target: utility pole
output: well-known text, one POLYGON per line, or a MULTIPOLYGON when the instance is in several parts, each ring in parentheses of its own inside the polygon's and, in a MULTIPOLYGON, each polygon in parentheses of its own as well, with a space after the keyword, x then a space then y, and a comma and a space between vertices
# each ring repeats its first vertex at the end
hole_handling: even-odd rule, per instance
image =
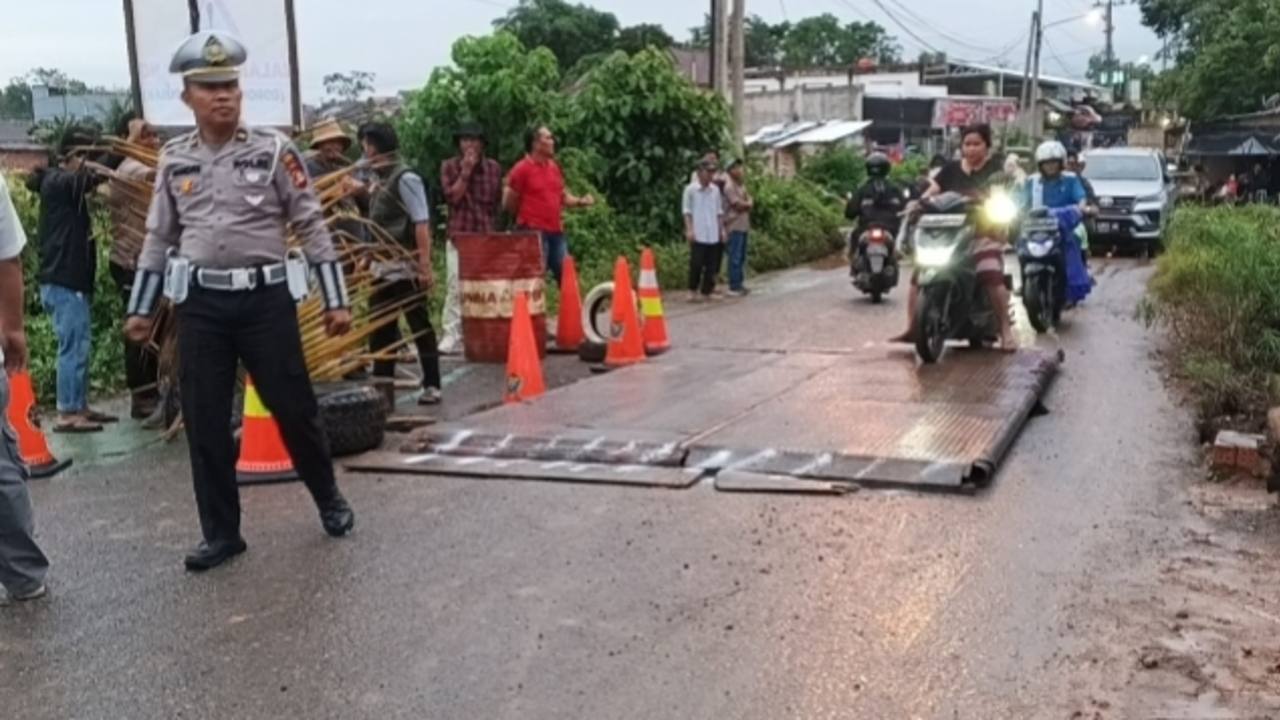
POLYGON ((1029 91, 1029 125, 1028 134, 1034 140, 1040 127, 1039 118, 1039 93, 1041 54, 1042 49, 1044 24, 1043 22, 1044 0, 1038 0, 1033 36, 1034 44, 1032 79, 1029 91))
POLYGON ((1109 74, 1113 72, 1115 64, 1114 43, 1114 30, 1115 30, 1113 18, 1114 0, 1106 0, 1105 21, 1106 46, 1105 55, 1105 66, 1106 70, 1109 74))
POLYGON ((725 96, 729 95, 729 35, 728 0, 711 0, 712 38, 711 36, 712 87, 714 91, 725 96))
POLYGON ((1025 115, 1028 111, 1030 99, 1030 87, 1032 67, 1032 60, 1035 44, 1036 30, 1038 23, 1038 15, 1033 11, 1031 25, 1028 35, 1026 56, 1020 89, 1019 106, 1025 115))
POLYGON ((730 48, 732 56, 732 100, 733 120, 735 131, 735 147, 745 135, 743 123, 745 96, 745 0, 733 0, 733 11, 730 19, 732 24, 730 48))

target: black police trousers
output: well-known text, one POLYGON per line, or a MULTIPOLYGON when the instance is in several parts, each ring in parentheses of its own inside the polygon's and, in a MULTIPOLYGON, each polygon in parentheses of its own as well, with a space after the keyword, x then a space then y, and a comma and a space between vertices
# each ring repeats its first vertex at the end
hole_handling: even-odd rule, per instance
POLYGON ((191 287, 187 300, 177 307, 181 397, 196 497, 205 542, 227 541, 239 538, 241 514, 231 422, 238 361, 244 365, 265 407, 272 413, 295 468, 319 507, 333 499, 337 490, 328 442, 319 422, 317 401, 305 365, 295 304, 284 284, 243 292, 230 292, 191 287))

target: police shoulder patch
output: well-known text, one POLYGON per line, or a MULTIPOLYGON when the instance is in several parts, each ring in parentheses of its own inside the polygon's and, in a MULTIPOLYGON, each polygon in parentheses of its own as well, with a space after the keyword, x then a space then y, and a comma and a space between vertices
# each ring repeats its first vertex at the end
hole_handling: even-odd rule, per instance
POLYGON ((299 189, 305 189, 309 184, 308 176, 304 165, 300 157, 294 148, 288 148, 284 153, 281 159, 281 163, 288 174, 293 185, 299 189))

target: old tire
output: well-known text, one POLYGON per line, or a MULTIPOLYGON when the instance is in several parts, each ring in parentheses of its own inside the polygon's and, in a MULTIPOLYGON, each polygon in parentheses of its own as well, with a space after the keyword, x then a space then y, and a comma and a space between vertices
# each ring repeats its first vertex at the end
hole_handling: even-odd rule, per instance
POLYGON ((382 395, 377 389, 366 386, 346 388, 319 396, 318 400, 321 425, 328 439, 332 456, 337 457, 355 454, 378 448, 383 442, 388 411, 384 403, 382 395))
POLYGON ((607 324, 603 328, 596 326, 602 315, 611 308, 614 291, 614 282, 607 282, 596 286, 588 293, 583 302, 583 326, 588 344, 603 345, 608 344, 609 328, 607 324))
POLYGON ((607 352, 607 345, 589 340, 581 344, 578 350, 579 357, 581 361, 594 364, 604 362, 607 352))

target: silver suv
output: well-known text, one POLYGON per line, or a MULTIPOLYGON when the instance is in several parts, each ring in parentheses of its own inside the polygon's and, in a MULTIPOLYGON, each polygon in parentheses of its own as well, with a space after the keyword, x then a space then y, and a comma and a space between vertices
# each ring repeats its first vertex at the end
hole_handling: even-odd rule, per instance
POLYGON ((1091 232, 1101 243, 1145 249, 1153 256, 1162 250, 1164 232, 1173 211, 1177 193, 1164 156, 1158 150, 1138 148, 1097 149, 1086 153, 1084 177, 1090 182, 1098 200, 1099 212, 1091 232))

